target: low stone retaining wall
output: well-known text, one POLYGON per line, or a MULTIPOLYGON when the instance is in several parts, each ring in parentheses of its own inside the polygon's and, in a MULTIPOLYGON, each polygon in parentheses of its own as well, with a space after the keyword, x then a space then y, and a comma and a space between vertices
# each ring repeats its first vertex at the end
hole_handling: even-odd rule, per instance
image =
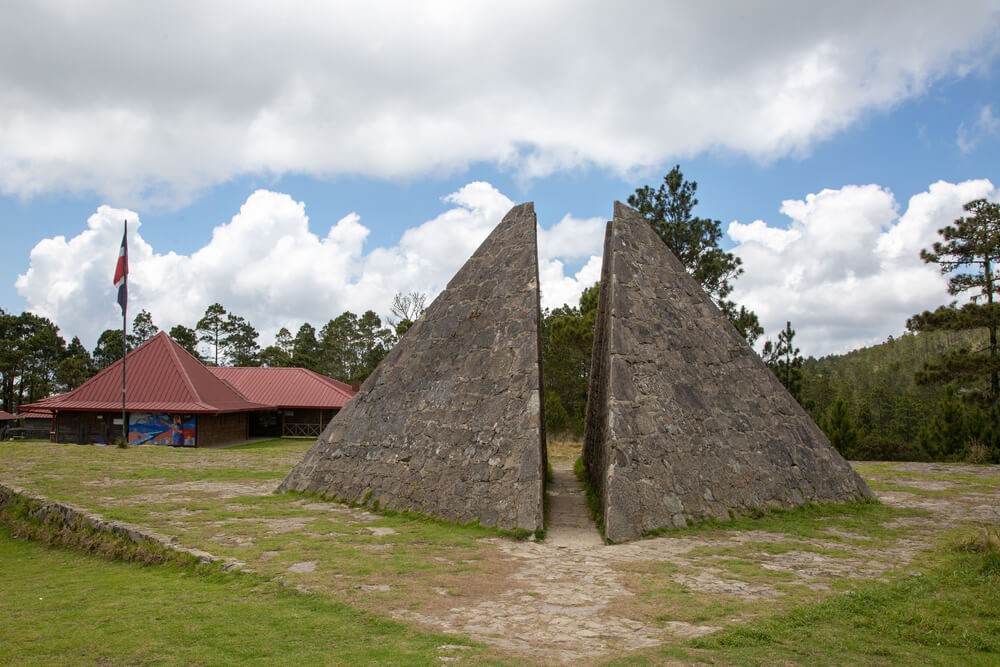
POLYGON ((26 504, 28 517, 40 525, 59 525, 75 531, 88 530, 129 541, 139 545, 148 545, 192 557, 202 563, 220 564, 226 570, 237 569, 242 563, 233 559, 223 559, 201 550, 185 547, 177 544, 176 537, 168 537, 125 522, 109 520, 89 511, 66 503, 55 501, 8 484, 0 482, 0 511, 19 502, 26 504))

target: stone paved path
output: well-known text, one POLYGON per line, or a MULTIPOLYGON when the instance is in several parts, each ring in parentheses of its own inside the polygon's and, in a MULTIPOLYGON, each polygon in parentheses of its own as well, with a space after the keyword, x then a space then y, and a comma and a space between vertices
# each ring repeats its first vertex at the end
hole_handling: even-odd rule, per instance
POLYGON ((546 536, 543 542, 535 543, 496 539, 489 540, 503 553, 521 563, 517 570, 506 582, 507 586, 489 599, 467 607, 456 607, 434 616, 405 612, 396 616, 472 637, 513 653, 540 658, 547 664, 561 664, 605 656, 611 650, 626 651, 653 646, 662 641, 663 630, 610 612, 608 608, 613 601, 630 595, 622 574, 616 570, 609 551, 590 517, 583 488, 566 461, 553 463, 553 480, 548 485, 546 536))
POLYGON ((583 487, 572 470, 557 463, 553 463, 553 481, 549 484, 547 492, 548 500, 548 512, 546 526, 546 543, 555 546, 573 546, 578 547, 601 546, 603 541, 594 522, 590 518, 583 487))
POLYGON ((503 539, 488 539, 506 556, 519 562, 519 567, 497 594, 468 607, 456 607, 434 616, 411 612, 397 613, 395 617, 419 622, 442 630, 464 634, 510 652, 543 660, 545 664, 563 664, 607 655, 611 650, 626 651, 653 646, 662 641, 663 630, 610 612, 608 608, 613 601, 630 595, 622 574, 615 569, 610 553, 589 514, 584 489, 566 461, 553 461, 553 481, 548 484, 546 536, 543 542, 519 542, 503 539))

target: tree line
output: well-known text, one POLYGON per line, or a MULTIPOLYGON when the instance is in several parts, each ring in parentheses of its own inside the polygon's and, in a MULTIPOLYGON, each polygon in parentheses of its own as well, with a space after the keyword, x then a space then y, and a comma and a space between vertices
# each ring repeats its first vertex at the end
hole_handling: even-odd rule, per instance
POLYGON ((60 336, 58 327, 48 319, 28 312, 15 315, 0 309, 0 409, 13 413, 17 406, 39 400, 57 391, 64 391, 79 385, 92 374, 91 355, 84 347, 78 338, 74 337, 69 344, 60 336))

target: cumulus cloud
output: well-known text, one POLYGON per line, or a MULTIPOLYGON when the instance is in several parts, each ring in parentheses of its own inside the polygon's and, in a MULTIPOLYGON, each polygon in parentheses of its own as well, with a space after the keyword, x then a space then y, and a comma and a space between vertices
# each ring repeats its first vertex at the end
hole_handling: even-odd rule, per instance
POLYGON ((780 211, 791 220, 787 227, 773 226, 759 220, 749 224, 731 223, 727 233, 737 244, 733 252, 742 258, 745 272, 735 284, 733 299, 757 312, 766 331, 773 337, 789 320, 797 333, 796 340, 805 355, 821 356, 875 343, 902 332, 909 315, 950 302, 945 279, 935 266, 924 264, 918 253, 939 238, 936 231, 963 215, 962 204, 980 197, 996 198, 999 194, 988 180, 971 180, 956 184, 940 181, 910 199, 902 214, 892 192, 876 185, 850 186, 809 195, 803 200, 785 200, 780 211))
POLYGON ((562 1, 317 3, 222 3, 16 3, 4 8, 0 29, 0 192, 23 197, 54 191, 95 191, 124 205, 181 205, 204 189, 241 174, 305 173, 320 177, 348 173, 396 179, 460 169, 477 162, 500 164, 527 179, 586 164, 626 173, 714 147, 765 159, 802 152, 871 111, 886 109, 922 92, 943 76, 962 76, 990 61, 1000 13, 992 0, 807 3, 619 3, 562 1))
MULTIPOLYGON (((146 308, 162 329, 181 323, 192 328, 209 304, 217 302, 249 320, 261 333, 265 345, 282 325, 294 330, 305 321, 318 327, 345 310, 360 312, 370 308, 386 316, 394 293, 417 290, 434 299, 515 202, 487 182, 474 182, 443 198, 446 208, 440 215, 408 228, 393 246, 367 248, 368 230, 356 213, 348 213, 324 230, 310 224, 305 205, 282 193, 260 190, 252 194, 229 221, 217 224, 207 245, 187 255, 154 248, 142 238, 142 222, 134 211, 101 206, 73 238, 59 236, 41 241, 32 249, 29 268, 15 283, 32 311, 55 320, 66 336, 78 335, 91 348, 102 330, 121 326, 111 277, 124 219, 129 220, 130 275, 130 314, 146 308)), ((731 222, 727 230, 746 271, 735 283, 734 300, 755 310, 771 337, 790 320, 804 354, 820 356, 878 342, 901 332, 909 315, 949 302, 944 276, 919 258, 919 251, 937 239, 937 230, 963 214, 963 203, 981 197, 996 199, 1000 194, 987 179, 958 183, 936 182, 901 207, 890 190, 876 185, 847 186, 784 202, 781 211, 788 223, 731 222)), ((605 221, 599 218, 580 219, 567 212, 555 225, 538 229, 540 282, 543 308, 576 303, 582 290, 599 280, 605 221)))
POLYGON ((602 218, 577 219, 568 213, 550 229, 540 229, 538 238, 539 254, 539 270, 541 289, 542 308, 553 308, 567 304, 573 306, 577 305, 582 291, 600 280, 604 233, 607 221, 602 218), (580 265, 578 269, 567 275, 567 267, 580 265))
MULTIPOLYGON (((396 246, 365 249, 369 231, 356 213, 349 213, 319 234, 311 228, 305 205, 282 193, 260 190, 252 194, 229 221, 215 226, 209 243, 189 255, 155 249, 142 238, 142 224, 136 212, 102 206, 88 219, 85 229, 71 239, 60 236, 39 242, 31 252, 29 269, 16 280, 16 289, 28 302, 30 310, 53 320, 66 336, 78 335, 91 348, 102 330, 121 326, 111 280, 124 220, 129 220, 130 279, 130 314, 146 309, 163 330, 178 324, 193 327, 208 305, 215 302, 248 319, 261 333, 265 345, 282 325, 293 330, 306 321, 318 328, 347 309, 359 313, 370 308, 386 316, 395 292, 421 291, 433 299, 515 203, 487 182, 473 182, 442 199, 450 207, 438 216, 405 230, 396 246)), ((576 302, 582 289, 599 278, 603 222, 576 219, 568 215, 551 228, 538 231, 542 251, 541 285, 547 307, 576 302), (565 275, 564 264, 586 262, 574 275, 565 275)))

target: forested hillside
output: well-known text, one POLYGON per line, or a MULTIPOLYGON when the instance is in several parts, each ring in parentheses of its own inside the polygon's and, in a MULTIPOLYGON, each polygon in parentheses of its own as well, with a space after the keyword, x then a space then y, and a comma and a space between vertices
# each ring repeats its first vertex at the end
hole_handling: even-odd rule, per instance
POLYGON ((828 434, 836 447, 849 458, 865 460, 1000 460, 1000 436, 996 408, 988 409, 961 400, 962 396, 946 386, 916 383, 915 377, 926 363, 934 363, 945 351, 982 348, 988 343, 985 331, 939 331, 904 335, 881 344, 840 355, 805 360, 802 369, 802 404, 828 434))

